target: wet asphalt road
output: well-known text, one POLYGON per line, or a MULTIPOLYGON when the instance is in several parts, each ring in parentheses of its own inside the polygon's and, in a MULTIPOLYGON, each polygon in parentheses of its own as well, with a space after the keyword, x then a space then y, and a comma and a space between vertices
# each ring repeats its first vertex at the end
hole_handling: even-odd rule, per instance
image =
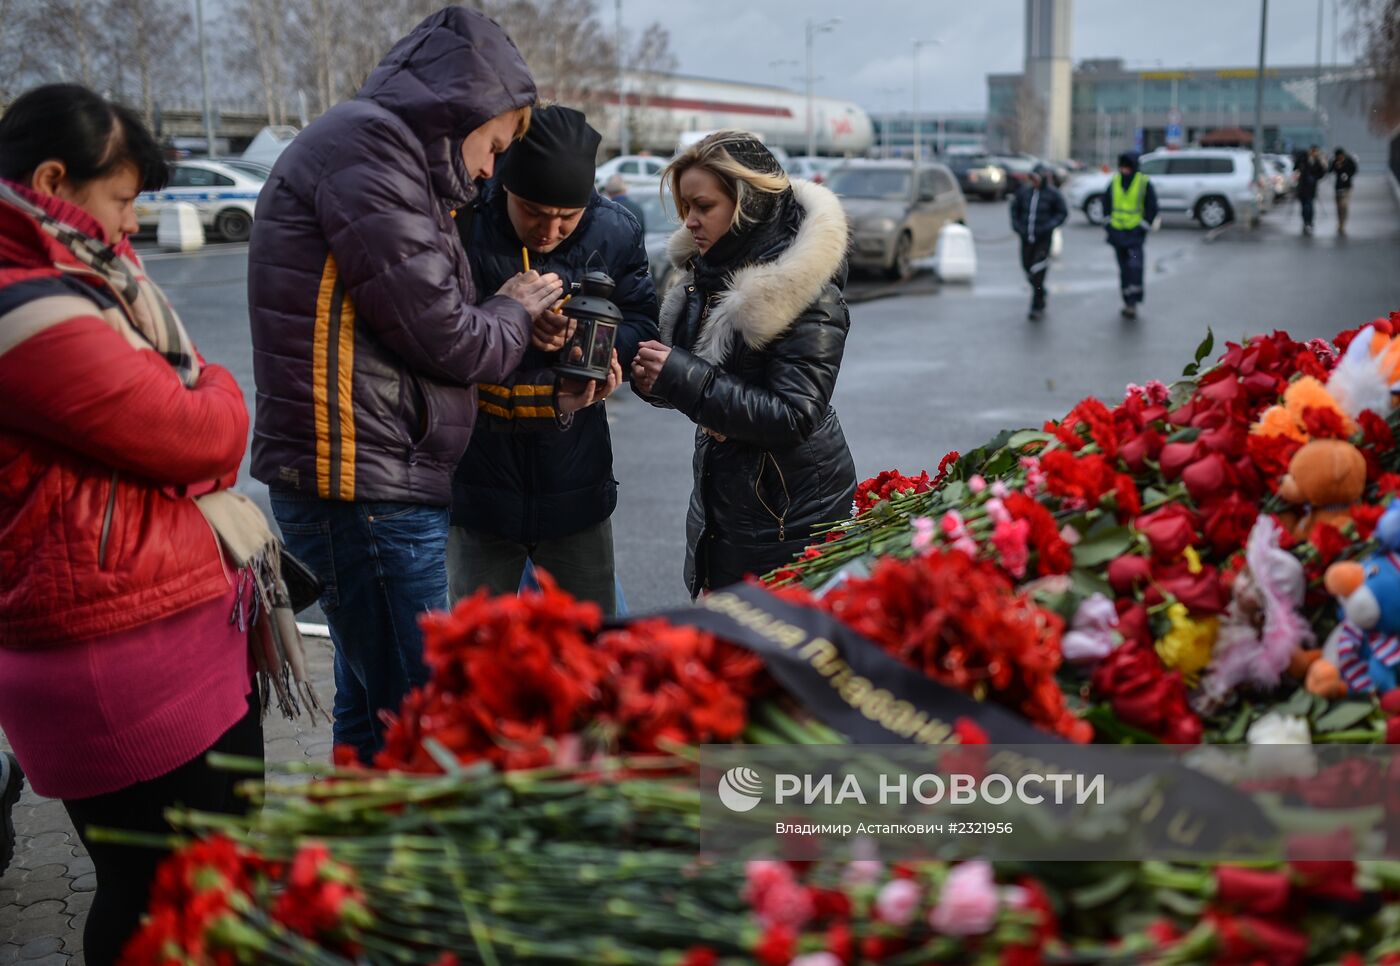
MULTIPOLYGON (((1039 323, 1025 318, 1029 298, 1003 204, 971 203, 968 220, 977 242, 978 270, 975 285, 940 287, 918 280, 905 293, 852 304, 852 332, 834 400, 862 478, 892 466, 910 472, 933 467, 947 450, 972 448, 1007 426, 1035 425, 1062 415, 1085 394, 1116 400, 1127 383, 1177 375, 1210 325, 1220 341, 1281 327, 1297 338, 1324 337, 1400 307, 1400 213, 1380 178, 1360 178, 1354 195, 1348 239, 1337 239, 1329 198, 1319 214, 1317 236, 1300 238, 1296 204, 1270 213, 1258 231, 1227 229, 1214 239, 1184 220, 1169 223, 1148 240, 1147 299, 1135 323, 1119 318, 1115 259, 1101 232, 1075 213, 1066 229, 1064 253, 1050 268, 1050 311, 1039 323)), ((645 405, 624 390, 608 404, 620 491, 614 526, 619 570, 628 605, 634 612, 679 604, 687 597, 680 577, 684 548, 684 516, 690 485, 691 426, 682 416, 645 405)), ((252 372, 246 308, 246 246, 212 246, 194 255, 148 257, 149 274, 167 290, 206 357, 232 369, 252 404, 252 372)), ((246 460, 240 486, 266 507, 266 488, 246 476, 246 460)), ((851 298, 874 286, 855 286, 851 298)))

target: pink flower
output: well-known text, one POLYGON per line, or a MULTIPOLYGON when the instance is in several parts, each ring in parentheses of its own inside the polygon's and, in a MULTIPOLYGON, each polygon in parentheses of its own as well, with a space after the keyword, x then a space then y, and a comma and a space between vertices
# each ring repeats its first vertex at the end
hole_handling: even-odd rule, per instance
POLYGON ((975 474, 968 480, 968 488, 974 494, 980 494, 986 489, 987 485, 986 481, 981 475, 975 474))
POLYGON ((1148 380, 1145 389, 1149 403, 1164 405, 1169 401, 1170 395, 1170 391, 1168 386, 1159 380, 1148 380))
POLYGON ((1045 475, 1041 468, 1039 458, 1031 456, 1021 457, 1019 463, 1026 473, 1026 483, 1022 490, 1027 497, 1034 498, 1043 487, 1045 483, 1045 475))
POLYGON ((1142 396, 1144 399, 1149 398, 1145 387, 1133 383, 1129 383, 1126 388, 1125 393, 1125 400, 1133 398, 1136 394, 1142 396))
POLYGON ((795 878, 791 868, 787 863, 770 860, 754 860, 746 863, 746 886, 743 897, 752 905, 757 906, 764 896, 775 887, 795 883, 795 878))
POLYGON ((872 885, 880 879, 884 871, 884 865, 880 861, 868 859, 858 859, 848 863, 842 875, 842 882, 849 887, 855 887, 872 885))
POLYGON ((988 518, 997 523, 1011 520, 1011 515, 1001 499, 993 498, 988 501, 986 505, 988 518))
POLYGON ((941 517, 939 522, 941 530, 951 539, 956 539, 965 535, 965 524, 958 510, 949 510, 941 517))
POLYGON ((817 952, 795 957, 788 966, 842 966, 841 960, 833 954, 828 952, 817 952))
POLYGON ((1118 622, 1118 615, 1113 602, 1103 595, 1095 592, 1080 604, 1072 621, 1072 629, 1062 637, 1062 653, 1066 661, 1077 662, 1088 662, 1102 660, 1118 643, 1117 635, 1113 631, 1118 622))
POLYGON ((971 558, 976 559, 979 553, 979 548, 976 542, 971 538, 967 536, 960 537, 951 544, 951 549, 962 553, 971 558))
POLYGON ((772 885, 753 906, 759 919, 765 926, 785 925, 799 931, 815 914, 815 904, 809 891, 794 880, 772 885))
POLYGON ((982 860, 963 862, 953 868, 945 881, 937 903, 929 917, 929 923, 934 930, 945 935, 966 936, 985 934, 993 928, 998 914, 999 901, 990 863, 982 860))
POLYGON ((920 888, 912 880, 900 878, 891 880, 883 886, 876 897, 875 906, 877 914, 882 921, 898 927, 906 926, 912 921, 921 900, 920 888))
POLYGON ((1000 500, 1004 500, 1011 492, 1004 482, 1000 480, 996 480, 991 484, 990 489, 994 497, 1000 500))
POLYGON ((1061 538, 1067 544, 1072 547, 1077 545, 1082 538, 1076 528, 1069 524, 1065 524, 1060 531, 1061 538))
POLYGON ((920 516, 912 519, 911 524, 914 533, 911 541, 913 549, 919 553, 924 553, 933 546, 935 532, 935 525, 930 517, 920 516))
POLYGON ((1008 519, 998 519, 991 541, 1000 555, 1002 566, 1017 579, 1025 576, 1029 558, 1028 541, 1030 530, 1030 522, 1024 519, 1014 520, 1008 519))

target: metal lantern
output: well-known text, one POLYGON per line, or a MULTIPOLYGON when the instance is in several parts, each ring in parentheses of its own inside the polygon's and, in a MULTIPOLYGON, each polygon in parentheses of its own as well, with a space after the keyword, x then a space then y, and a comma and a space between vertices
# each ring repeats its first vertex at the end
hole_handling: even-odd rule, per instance
POLYGON ((582 294, 572 297, 563 311, 577 323, 573 334, 560 351, 555 370, 561 375, 604 382, 608 379, 618 329, 622 321, 621 310, 609 299, 615 287, 614 280, 602 271, 591 271, 584 276, 581 286, 582 294))

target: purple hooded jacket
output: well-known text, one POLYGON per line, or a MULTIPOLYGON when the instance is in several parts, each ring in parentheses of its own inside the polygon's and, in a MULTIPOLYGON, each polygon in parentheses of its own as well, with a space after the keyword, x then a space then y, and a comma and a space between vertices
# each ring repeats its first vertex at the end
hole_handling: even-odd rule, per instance
POLYGON ((465 135, 498 114, 535 103, 536 87, 519 52, 501 27, 479 13, 455 5, 431 15, 388 53, 353 100, 337 105, 301 132, 278 159, 258 202, 250 246, 248 286, 257 396, 251 474, 270 486, 327 499, 449 504, 453 469, 467 447, 476 416, 476 382, 503 382, 519 363, 529 343, 531 320, 520 302, 496 295, 478 303, 469 267, 452 215, 477 193, 460 156, 465 135))

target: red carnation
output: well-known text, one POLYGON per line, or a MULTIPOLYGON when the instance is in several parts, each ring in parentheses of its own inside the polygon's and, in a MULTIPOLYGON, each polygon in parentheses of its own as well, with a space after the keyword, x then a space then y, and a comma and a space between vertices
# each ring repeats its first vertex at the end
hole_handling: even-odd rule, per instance
POLYGON ((1286 872, 1228 866, 1220 866, 1215 869, 1217 901, 1240 909, 1249 913, 1261 915, 1274 915, 1285 909, 1290 893, 1290 882, 1286 872))
POLYGON ((1156 511, 1138 517, 1133 523, 1134 528, 1146 536, 1152 547, 1155 556, 1163 560, 1174 560, 1181 556, 1186 547, 1194 544, 1199 523, 1196 514, 1184 505, 1177 503, 1170 503, 1156 511))
POLYGON ((1356 419, 1361 428, 1367 445, 1379 453, 1387 453, 1395 447, 1395 440, 1393 432, 1386 420, 1381 417, 1371 410, 1367 409, 1362 411, 1356 419))
POLYGON ((1309 540, 1317 551, 1320 565, 1325 567, 1335 561, 1351 547, 1352 541, 1345 537, 1337 527, 1327 523, 1316 523, 1309 533, 1309 540))
POLYGON ((797 934, 788 926, 781 924, 773 924, 766 929, 754 950, 755 957, 764 966, 788 966, 796 951, 797 945, 797 934))
POLYGON ((1259 512, 1257 503, 1233 493, 1202 509, 1203 531, 1213 550, 1218 554, 1225 555, 1243 548, 1259 512))
POLYGON ((1186 691, 1179 674, 1167 671, 1155 651, 1136 642, 1126 642, 1113 651, 1095 667, 1092 677, 1092 687, 1097 694, 1109 700, 1114 712, 1124 723, 1143 729, 1172 744, 1194 744, 1200 741, 1202 727, 1199 719, 1190 709, 1186 700, 1186 691))
POLYGON ((1329 407, 1305 407, 1302 414, 1302 419, 1305 431, 1312 439, 1347 439, 1349 435, 1342 415, 1336 410, 1329 407))

